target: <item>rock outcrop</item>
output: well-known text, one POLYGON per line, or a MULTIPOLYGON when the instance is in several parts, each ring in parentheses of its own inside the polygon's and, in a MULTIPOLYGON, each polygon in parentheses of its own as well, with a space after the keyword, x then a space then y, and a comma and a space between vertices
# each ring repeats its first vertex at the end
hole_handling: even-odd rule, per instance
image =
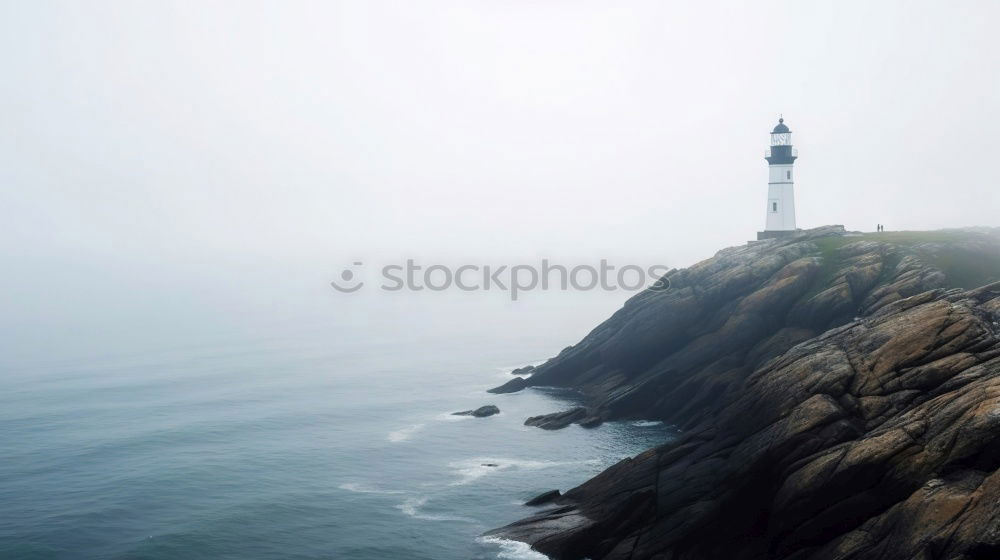
POLYGON ((541 494, 527 501, 524 505, 529 506, 537 506, 550 503, 561 496, 560 490, 552 490, 541 494))
POLYGON ((479 418, 491 416, 499 413, 500 411, 498 407, 494 405, 486 405, 476 409, 457 412, 452 413, 452 415, 463 416, 471 416, 479 418))
POLYGON ((489 390, 490 393, 499 394, 510 393, 520 391, 528 386, 526 379, 522 377, 514 377, 514 378, 500 386, 489 390))
POLYGON ((940 287, 975 287, 1000 278, 1000 230, 966 230, 872 234, 849 234, 837 225, 802 232, 796 237, 772 240, 721 250, 715 257, 667 275, 671 288, 665 292, 645 291, 628 300, 622 308, 578 343, 533 370, 531 378, 515 378, 490 392, 509 393, 533 386, 572 387, 582 394, 588 413, 577 418, 593 425, 605 420, 641 418, 659 420, 684 428, 694 426, 722 402, 733 399, 753 370, 799 343, 858 318, 870 316, 893 302, 940 287))
POLYGON ((601 424, 601 418, 595 415, 584 407, 578 407, 565 411, 530 417, 523 424, 529 426, 534 426, 550 430, 560 429, 574 423, 577 423, 585 427, 593 427, 601 424))
POLYGON ((972 290, 948 286, 1000 278, 999 232, 932 232, 882 240, 850 237, 829 230, 728 250, 670 278, 674 293, 642 293, 580 343, 539 367, 528 383, 576 387, 591 399, 583 418, 646 417, 676 422, 685 428, 678 440, 623 461, 556 499, 552 508, 494 533, 525 542, 553 558, 607 560, 792 560, 903 559, 984 560, 1000 556, 1000 281, 972 290), (967 261, 953 258, 969 250, 967 261))

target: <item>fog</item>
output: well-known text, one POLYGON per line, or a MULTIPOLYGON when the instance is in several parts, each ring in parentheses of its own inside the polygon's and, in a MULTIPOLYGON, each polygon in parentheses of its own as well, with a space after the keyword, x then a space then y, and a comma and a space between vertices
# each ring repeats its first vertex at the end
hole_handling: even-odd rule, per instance
POLYGON ((534 294, 514 304, 499 294, 339 295, 326 285, 347 265, 417 258, 427 262, 617 261, 685 266, 753 237, 764 226, 767 133, 783 113, 798 151, 796 193, 799 228, 835 223, 861 230, 1000 225, 996 129, 1000 121, 1000 42, 995 31, 1000 5, 995 2, 797 2, 697 3, 492 0, 479 2, 6 2, 0 9, 0 123, 0 257, 3 269, 0 362, 116 352, 203 340, 219 333, 258 335, 276 325, 327 317, 364 324, 372 315, 395 316, 401 332, 415 324, 440 324, 442 336, 454 330, 524 327, 575 338, 621 304, 627 294, 534 294))

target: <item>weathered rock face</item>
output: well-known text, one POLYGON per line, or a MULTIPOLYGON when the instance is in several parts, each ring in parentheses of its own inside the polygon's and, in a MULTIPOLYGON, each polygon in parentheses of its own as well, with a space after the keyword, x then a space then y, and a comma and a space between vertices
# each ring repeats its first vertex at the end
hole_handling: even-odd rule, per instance
MULTIPOLYGON (((506 537, 521 540, 554 558, 633 559, 909 560, 913 559, 982 560, 1000 557, 1000 282, 971 291, 920 288, 939 281, 932 270, 920 267, 908 256, 882 263, 880 272, 870 249, 856 246, 857 256, 845 255, 851 271, 822 290, 786 300, 766 286, 794 285, 811 266, 800 256, 779 267, 756 289, 739 298, 717 330, 724 330, 729 318, 781 303, 790 317, 798 312, 817 328, 840 312, 836 306, 810 304, 849 297, 863 316, 778 352, 752 344, 746 354, 760 365, 744 378, 729 376, 727 367, 703 366, 740 389, 715 402, 679 440, 622 462, 556 500, 557 507, 498 531, 506 537)), ((811 325, 783 325, 765 340, 777 349, 795 343, 811 325)), ((682 347, 670 356, 697 354, 682 347)))
MULTIPOLYGON (((1000 279, 1000 230, 925 232, 862 235, 845 233, 838 225, 802 232, 799 236, 726 249, 710 259, 668 275, 671 288, 663 292, 646 291, 630 299, 625 306, 581 341, 534 370, 530 378, 513 380, 490 392, 514 392, 530 386, 572 387, 584 394, 587 413, 576 418, 595 425, 606 419, 648 418, 690 428, 737 394, 750 374, 758 367, 797 344, 859 317, 871 316, 889 304, 926 291, 958 284, 948 279, 979 265, 967 282, 1000 279), (949 268, 948 254, 968 254, 967 263, 949 268)), ((545 427, 558 427, 559 422, 544 422, 545 427)))

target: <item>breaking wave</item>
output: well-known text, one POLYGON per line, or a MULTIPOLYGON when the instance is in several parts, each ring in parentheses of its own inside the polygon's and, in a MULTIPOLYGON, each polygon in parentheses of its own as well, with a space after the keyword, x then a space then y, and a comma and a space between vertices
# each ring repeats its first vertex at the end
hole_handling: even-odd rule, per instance
POLYGON ((496 537, 487 536, 476 539, 482 543, 497 546, 501 549, 496 557, 503 560, 550 560, 547 556, 534 550, 528 545, 524 543, 496 537))

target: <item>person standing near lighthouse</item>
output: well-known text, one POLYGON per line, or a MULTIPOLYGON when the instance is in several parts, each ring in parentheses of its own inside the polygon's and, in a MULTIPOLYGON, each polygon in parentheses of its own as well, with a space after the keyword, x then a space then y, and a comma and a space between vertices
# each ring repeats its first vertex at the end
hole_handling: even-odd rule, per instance
POLYGON ((793 164, 797 157, 797 151, 791 144, 791 131, 780 117, 778 124, 771 132, 770 148, 766 151, 765 158, 769 165, 769 178, 765 230, 757 234, 758 240, 767 239, 792 235, 796 231, 793 164))

